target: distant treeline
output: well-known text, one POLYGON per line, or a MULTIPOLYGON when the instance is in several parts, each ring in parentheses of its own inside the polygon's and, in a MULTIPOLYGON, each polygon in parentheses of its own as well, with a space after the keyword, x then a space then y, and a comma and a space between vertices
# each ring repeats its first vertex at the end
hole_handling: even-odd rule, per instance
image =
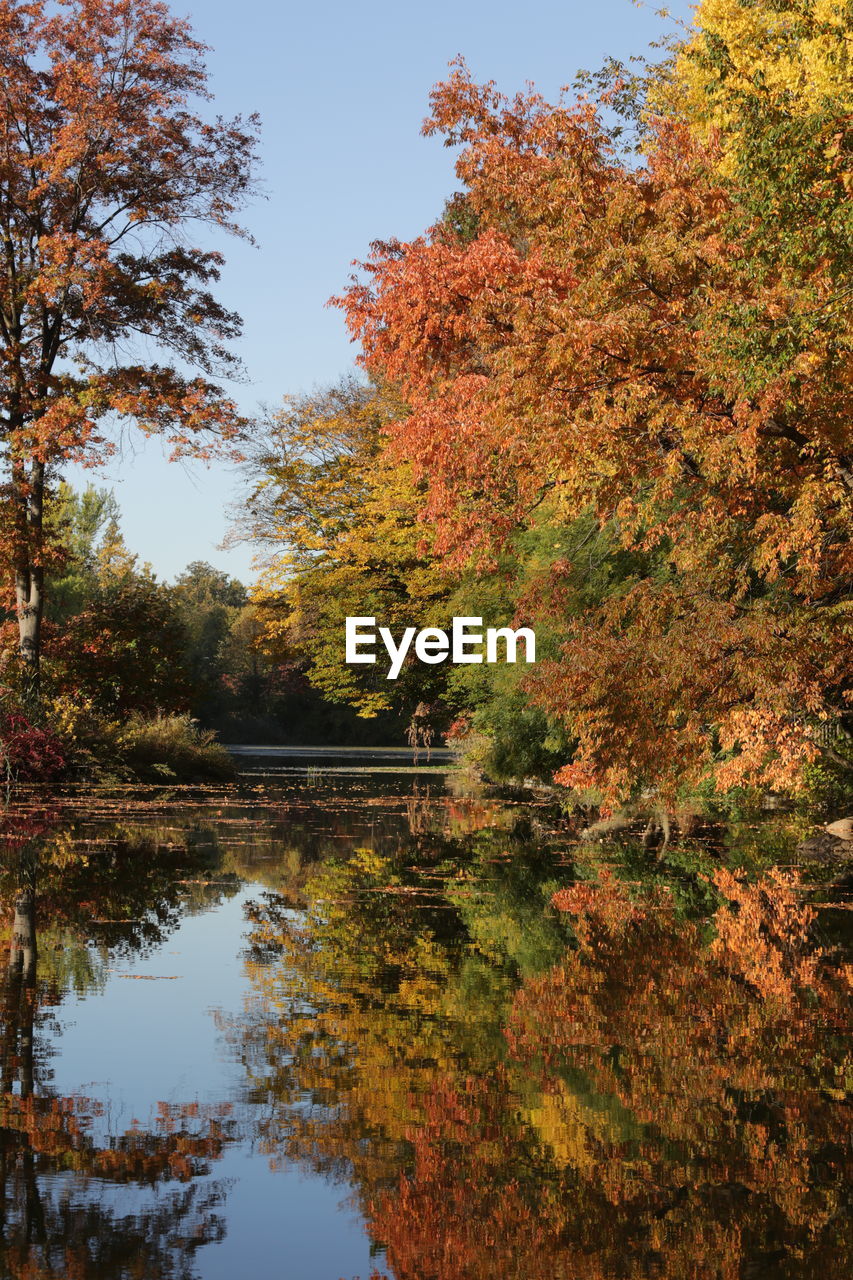
MULTIPOLYGON (((273 658, 261 648, 262 622, 244 584, 206 562, 193 562, 170 584, 163 582, 124 545, 117 502, 109 491, 90 486, 80 493, 62 484, 51 508, 55 544, 61 546, 46 607, 40 719, 66 739, 91 744, 134 716, 149 718, 189 715, 224 741, 292 744, 334 742, 353 745, 404 741, 400 717, 386 716, 377 721, 360 720, 352 708, 328 702, 307 680, 304 658, 273 658)), ((3 628, 7 631, 6 666, 14 665, 15 619, 9 614, 3 628)))

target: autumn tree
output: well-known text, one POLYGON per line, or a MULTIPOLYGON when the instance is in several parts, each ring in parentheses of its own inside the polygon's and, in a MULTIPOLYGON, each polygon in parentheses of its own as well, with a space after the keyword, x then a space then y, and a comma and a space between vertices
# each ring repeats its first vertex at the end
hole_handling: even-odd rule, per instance
POLYGON ((51 556, 43 522, 58 467, 67 460, 97 461, 115 449, 111 426, 124 421, 168 441, 173 456, 205 454, 215 440, 234 440, 242 421, 214 379, 236 368, 227 342, 239 333, 240 320, 212 295, 223 258, 200 233, 207 227, 243 235, 234 217, 252 190, 257 119, 204 120, 195 105, 208 99, 204 51, 188 25, 154 0, 61 0, 61 4, 0 0, 0 68, 2 103, 0 126, 0 220, 3 232, 0 262, 0 419, 7 469, 2 542, 15 584, 25 691, 38 691, 45 576, 51 556))
MULTIPOLYGON (((483 742, 492 776, 550 776, 561 760, 556 747, 566 739, 520 688, 523 665, 451 668, 450 664, 426 666, 409 655, 396 682, 387 680, 384 663, 357 667, 346 664, 343 640, 346 615, 373 616, 396 635, 410 625, 448 628, 453 615, 481 615, 485 626, 529 625, 538 618, 537 652, 548 652, 548 621, 540 613, 540 590, 550 563, 578 541, 594 549, 588 518, 572 530, 554 529, 550 508, 540 508, 537 528, 508 547, 491 570, 455 567, 436 549, 433 527, 424 519, 429 485, 414 477, 412 464, 395 456, 389 440, 407 408, 387 387, 363 385, 351 378, 307 396, 286 398, 284 406, 271 415, 248 460, 249 496, 236 514, 233 538, 249 538, 261 551, 254 600, 264 648, 273 659, 305 661, 309 681, 328 701, 353 706, 363 720, 399 714, 427 723, 427 731, 465 725, 483 742), (555 732, 553 744, 542 747, 551 727, 555 732)), ((577 600, 586 599, 601 558, 590 554, 585 588, 578 582, 577 600)), ((399 732, 399 724, 385 720, 390 732, 399 732)))
MULTIPOLYGON (((55 558, 51 596, 45 607, 42 628, 46 654, 41 666, 42 707, 65 735, 70 730, 62 710, 88 711, 113 719, 133 711, 186 710, 195 685, 189 659, 189 640, 170 588, 157 580, 150 567, 127 550, 120 528, 118 507, 111 492, 90 486, 78 494, 63 482, 56 487, 53 504, 45 523, 45 536, 60 549, 55 558)), ((14 620, 7 618, 0 628, 0 641, 9 650, 13 643, 14 620)), ((101 720, 95 736, 105 736, 106 722, 101 720)), ((13 707, 8 714, 22 718, 13 707)))
MULTIPOLYGON (((653 557, 649 569, 623 581, 584 614, 562 608, 562 566, 556 563, 549 596, 566 641, 560 660, 542 665, 532 680, 536 700, 565 723, 578 745, 560 780, 619 797, 642 785, 672 795, 680 784, 712 775, 720 788, 743 782, 794 788, 821 753, 846 763, 835 737, 850 718, 851 479, 849 320, 843 281, 848 175, 847 134, 826 124, 845 109, 819 88, 821 126, 814 126, 802 78, 766 101, 755 70, 748 95, 712 28, 729 11, 734 41, 739 18, 779 26, 794 43, 785 65, 796 68, 801 3, 740 6, 699 6, 697 39, 713 94, 692 96, 679 60, 646 106, 640 162, 626 163, 604 113, 590 100, 550 104, 531 91, 506 100, 492 84, 476 86, 462 64, 434 92, 425 131, 461 148, 456 170, 462 186, 443 218, 416 241, 380 243, 341 301, 370 373, 394 383, 411 411, 390 427, 396 452, 428 487, 423 515, 436 526, 435 546, 458 562, 492 559, 547 501, 560 524, 590 515, 631 553, 653 557), (735 161, 720 142, 719 118, 728 110, 744 127, 727 135, 735 161), (793 160, 804 195, 791 207, 784 200, 793 160), (785 142, 785 164, 774 166, 774 144, 785 142)), ((827 84, 847 75, 844 26, 831 17, 811 50, 833 69, 827 84)))
POLYGON ((261 548, 261 571, 252 597, 259 607, 268 651, 281 656, 306 655, 310 682, 332 701, 348 702, 367 718, 392 709, 410 713, 418 703, 435 701, 445 685, 444 668, 407 661, 397 682, 388 681, 382 665, 354 668, 343 661, 345 616, 372 616, 396 632, 410 624, 447 626, 451 611, 448 601, 453 578, 431 552, 431 532, 419 520, 426 487, 414 480, 410 466, 387 457, 384 431, 405 409, 392 394, 350 379, 312 395, 290 398, 270 419, 249 466, 250 493, 235 530, 236 536, 249 538, 261 548))
POLYGON ((157 580, 149 565, 140 565, 118 534, 101 549, 79 608, 58 628, 46 626, 45 635, 50 637, 49 660, 44 661, 45 681, 52 691, 69 698, 88 698, 101 713, 114 717, 139 712, 186 710, 194 687, 187 660, 185 631, 175 610, 170 589, 157 580))

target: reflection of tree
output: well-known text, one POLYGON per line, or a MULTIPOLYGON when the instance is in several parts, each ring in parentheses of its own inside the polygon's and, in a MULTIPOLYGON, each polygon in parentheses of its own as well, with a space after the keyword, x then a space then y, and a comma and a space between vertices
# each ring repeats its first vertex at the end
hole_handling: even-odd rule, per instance
POLYGON ((35 893, 31 884, 21 887, 14 900, 12 926, 7 966, 3 986, 3 1035, 0 1044, 0 1076, 3 1094, 11 1092, 13 1071, 17 1068, 21 1084, 22 1096, 32 1094, 34 1073, 33 1015, 35 1002, 37 951, 35 920, 35 893))
POLYGON ((53 814, 18 814, 5 842, 6 860, 0 880, 0 906, 7 925, 0 928, 0 943, 8 937, 8 961, 0 970, 0 1275, 10 1280, 67 1277, 71 1280, 188 1280, 194 1273, 192 1258, 198 1246, 221 1237, 223 1228, 216 1212, 223 1188, 207 1180, 228 1136, 227 1108, 161 1105, 152 1124, 115 1135, 104 1132, 102 1108, 84 1096, 59 1096, 50 1088, 47 1052, 40 1039, 44 1023, 63 996, 61 967, 40 962, 40 950, 51 960, 55 946, 108 955, 119 949, 139 949, 161 940, 181 916, 181 878, 200 868, 199 858, 158 849, 149 842, 124 839, 87 844, 84 852, 53 814))
POLYGON ((506 863, 482 841, 480 861, 450 865, 432 897, 401 861, 367 850, 318 870, 304 887, 310 910, 299 916, 272 898, 255 906, 249 967, 257 996, 243 1024, 229 1028, 248 1064, 251 1096, 267 1104, 261 1139, 273 1161, 296 1160, 352 1183, 394 1280, 611 1280, 657 1276, 680 1280, 799 1280, 853 1269, 843 1178, 849 1151, 851 1058, 844 1039, 849 1014, 842 980, 811 944, 813 919, 792 882, 777 873, 752 886, 721 871, 716 887, 723 900, 712 923, 685 920, 663 888, 633 900, 615 883, 580 884, 556 898, 574 925, 575 943, 558 949, 554 923, 527 947, 523 926, 543 906, 536 892, 554 868, 520 857, 506 863))
MULTIPOLYGON (((249 969, 257 995, 240 1026, 228 1030, 239 1035, 251 1072, 250 1098, 275 1100, 268 1118, 260 1123, 260 1142, 275 1160, 303 1159, 327 1173, 345 1176, 356 1161, 369 1180, 397 1164, 406 1145, 406 1126, 421 1079, 427 1084, 437 1055, 442 1056, 442 997, 447 975, 447 958, 427 923, 416 920, 425 900, 417 906, 399 878, 391 874, 397 893, 372 894, 376 875, 389 875, 387 859, 363 849, 348 864, 323 867, 310 882, 310 893, 323 895, 316 904, 322 940, 274 898, 255 908, 249 969), (384 1075, 389 1053, 399 1053, 397 1075, 384 1075), (366 900, 353 907, 359 893, 366 900)), ((433 922, 446 931, 444 920, 433 922)))
MULTIPOLYGON (((250 1097, 266 1105, 258 1136, 275 1163, 298 1159, 330 1176, 354 1181, 365 1206, 413 1166, 420 1135, 436 1113, 435 1090, 441 1081, 465 1091, 467 1080, 502 1078, 505 1045, 501 1027, 513 994, 518 966, 515 945, 534 969, 534 941, 519 945, 522 922, 538 909, 521 903, 535 897, 536 881, 554 874, 554 862, 541 853, 515 863, 504 860, 508 837, 483 831, 478 839, 481 860, 473 863, 474 847, 431 841, 421 847, 422 866, 414 867, 412 846, 392 857, 364 848, 345 861, 323 864, 306 883, 307 916, 290 911, 273 895, 253 908, 249 969, 256 995, 241 1023, 227 1027, 250 1071, 250 1097), (483 866, 490 870, 488 886, 481 881, 483 866), (501 922, 509 946, 500 947, 501 922)), ((538 968, 551 960, 560 931, 554 922, 536 935, 543 949, 538 968)), ((528 1156, 542 1164, 535 1135, 527 1135, 528 1156)))
POLYGON ((317 777, 289 782, 283 791, 275 783, 267 786, 263 804, 253 807, 250 803, 226 819, 219 817, 218 828, 230 867, 300 902, 300 888, 320 864, 349 850, 368 848, 386 855, 422 862, 445 854, 447 842, 481 829, 510 826, 514 818, 513 811, 468 795, 455 797, 447 793, 443 785, 415 777, 347 776, 339 781, 319 768, 317 777))
MULTIPOLYGON (((211 879, 211 871, 217 864, 217 850, 207 842, 195 846, 189 836, 178 844, 126 826, 117 819, 101 829, 97 837, 85 834, 58 808, 0 813, 0 900, 18 895, 26 883, 37 897, 40 934, 52 944, 42 948, 40 971, 53 977, 60 988, 69 979, 86 988, 85 957, 75 972, 67 954, 87 947, 103 954, 132 953, 160 945, 190 909, 205 909, 225 892, 236 892, 237 884, 211 879), (61 949, 61 969, 51 952, 61 949)), ((88 956, 90 970, 95 957, 88 956)))
POLYGON ((509 1036, 521 1062, 537 1064, 552 1117, 579 1115, 572 1082, 583 1082, 582 1160, 573 1165, 580 1181, 604 1196, 609 1220, 624 1234, 613 1238, 612 1269, 619 1255, 640 1255, 628 1274, 644 1274, 642 1258, 654 1252, 662 1275, 717 1276, 722 1256, 730 1274, 817 1275, 827 1268, 841 1274, 853 1265, 853 1245, 845 1212, 845 1160, 849 1160, 851 1125, 848 1096, 853 1064, 848 1047, 849 989, 809 943, 815 914, 800 902, 795 879, 776 872, 752 886, 722 870, 714 877, 724 900, 715 917, 715 943, 703 946, 700 928, 677 919, 665 893, 638 905, 611 882, 569 890, 557 902, 575 915, 578 945, 551 973, 528 984, 517 999, 509 1036), (625 1115, 635 1122, 630 1140, 613 1118, 625 1115))
POLYGON ((7 1244, 3 1255, 4 1276, 12 1280, 137 1280, 191 1280, 197 1273, 192 1262, 197 1248, 221 1239, 224 1231, 215 1211, 223 1196, 219 1188, 200 1189, 196 1184, 164 1196, 143 1214, 120 1214, 98 1203, 102 1188, 77 1181, 60 1197, 54 1184, 48 1187, 40 1207, 38 1222, 7 1221, 7 1244))
POLYGON ((0 1104, 0 1173, 3 1213, 1 1253, 3 1277, 77 1276, 81 1280, 115 1280, 133 1277, 191 1277, 191 1254, 202 1244, 221 1238, 222 1228, 214 1208, 223 1197, 220 1185, 192 1181, 209 1173, 211 1162, 220 1156, 225 1135, 220 1116, 192 1107, 173 1108, 159 1119, 156 1131, 133 1130, 116 1138, 95 1139, 92 1132, 99 1118, 99 1107, 87 1098, 5 1094, 0 1104), (134 1201, 149 1201, 134 1212, 111 1205, 114 1188, 135 1186, 134 1201), (187 1184, 172 1191, 169 1184, 187 1184))
POLYGON ((595 1257, 595 1241, 589 1241, 589 1250, 567 1248, 564 1235, 578 1212, 570 1190, 519 1111, 511 1077, 501 1069, 486 1077, 481 1068, 476 1075, 436 1073, 422 1122, 412 1132, 413 1159, 391 1188, 374 1192, 367 1205, 372 1230, 385 1247, 390 1274, 398 1280, 547 1280, 557 1277, 604 1280, 595 1257))

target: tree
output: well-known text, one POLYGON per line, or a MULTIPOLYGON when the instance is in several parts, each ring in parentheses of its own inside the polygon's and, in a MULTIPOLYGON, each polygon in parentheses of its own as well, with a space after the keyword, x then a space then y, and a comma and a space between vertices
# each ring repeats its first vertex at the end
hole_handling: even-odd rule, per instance
POLYGON ((108 561, 107 544, 118 546, 120 540, 118 504, 113 493, 90 484, 79 492, 63 481, 56 486, 51 507, 45 519, 45 537, 58 549, 52 577, 50 599, 46 602, 44 619, 62 625, 85 606, 98 576, 99 567, 108 561))
POLYGON ((60 0, 58 7, 42 1, 0 0, 0 75, 3 81, 0 126, 0 364, 0 424, 8 470, 4 494, 3 550, 14 574, 25 690, 37 695, 47 559, 44 520, 52 473, 67 459, 94 461, 113 450, 105 425, 122 418, 148 434, 163 435, 175 456, 206 453, 215 439, 234 440, 241 428, 240 415, 212 378, 237 367, 226 343, 239 333, 240 318, 222 306, 209 289, 218 280, 222 256, 189 233, 208 226, 242 235, 234 216, 252 191, 257 119, 205 122, 192 104, 208 98, 203 44, 157 0, 60 0))
POLYGON ((247 593, 242 583, 207 563, 197 561, 190 564, 177 578, 171 592, 172 605, 183 629, 183 663, 194 687, 193 710, 206 724, 220 712, 228 691, 226 684, 229 678, 251 666, 252 656, 250 645, 236 641, 235 629, 246 611, 247 593))
POLYGON ((309 659, 309 680, 331 701, 351 703, 362 717, 372 717, 390 709, 411 713, 419 703, 433 703, 446 683, 445 668, 407 661, 397 681, 389 681, 381 665, 355 668, 345 663, 343 643, 345 616, 374 616, 394 631, 411 624, 448 626, 448 595, 452 579, 431 549, 431 530, 420 522, 425 486, 414 481, 410 467, 388 458, 382 433, 403 409, 394 396, 351 379, 309 396, 290 399, 270 420, 267 435, 249 464, 252 489, 238 532, 265 548, 261 572, 253 597, 264 617, 267 649, 277 655, 305 654, 309 659))
MULTIPOLYGON (((411 410, 390 426, 396 458, 409 460, 427 489, 424 511, 436 527, 435 547, 463 563, 473 552, 492 559, 547 501, 564 525, 591 511, 601 526, 614 527, 624 550, 654 557, 653 570, 622 583, 583 618, 567 610, 561 660, 541 665, 533 680, 540 705, 564 721, 578 748, 559 780, 619 797, 642 785, 669 794, 711 772, 720 788, 741 782, 795 788, 819 753, 838 753, 828 738, 851 717, 850 592, 853 475, 850 430, 850 312, 843 304, 846 141, 794 127, 784 99, 742 114, 748 147, 734 177, 722 162, 718 133, 684 109, 647 115, 642 164, 627 164, 595 103, 549 104, 532 92, 507 100, 490 84, 477 87, 461 64, 434 92, 426 130, 462 147, 456 170, 463 186, 441 221, 412 243, 382 243, 340 301, 369 373, 394 385, 411 410), (781 135, 812 201, 794 206, 794 232, 779 250, 785 189, 771 161, 781 135), (822 234, 820 210, 832 214, 833 235, 822 234), (762 237, 762 209, 779 215, 762 237), (748 160, 759 151, 766 161, 759 171, 748 160)), ((835 39, 838 66, 845 33, 833 22, 820 38, 835 39)), ((551 587, 555 615, 560 609, 560 574, 551 587)), ((681 103, 677 62, 668 89, 681 103)))
POLYGON ((111 719, 138 712, 187 710, 193 686, 186 653, 186 634, 174 607, 170 589, 158 581, 148 565, 138 566, 136 557, 128 553, 118 532, 101 550, 86 583, 86 595, 60 628, 46 627, 45 635, 50 637, 50 659, 44 663, 45 685, 66 698, 89 699, 93 707, 111 719))
MULTIPOLYGON (((42 632, 46 651, 41 667, 42 711, 57 711, 56 697, 67 707, 89 708, 113 721, 134 711, 187 709, 194 682, 184 625, 170 588, 156 580, 149 565, 139 565, 138 558, 127 550, 120 528, 118 506, 112 493, 90 486, 78 493, 62 482, 58 487, 45 526, 46 536, 57 546, 51 596, 45 607, 42 632)), ((14 630, 14 622, 7 620, 2 631, 14 630)))

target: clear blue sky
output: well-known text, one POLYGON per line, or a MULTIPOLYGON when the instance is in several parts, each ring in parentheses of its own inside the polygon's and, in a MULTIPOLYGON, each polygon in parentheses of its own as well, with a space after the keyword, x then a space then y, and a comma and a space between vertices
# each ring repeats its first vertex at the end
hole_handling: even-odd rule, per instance
MULTIPOLYGON (((454 186, 453 153, 419 134, 430 88, 444 76, 448 62, 461 52, 478 80, 494 79, 503 91, 513 92, 529 80, 552 99, 580 68, 597 68, 609 54, 625 61, 673 25, 656 15, 657 4, 639 7, 626 0, 527 0, 526 4, 494 0, 435 0, 423 6, 382 0, 327 0, 279 4, 269 0, 199 0, 171 5, 176 14, 188 13, 198 36, 213 48, 208 60, 216 110, 227 115, 259 111, 263 121, 263 176, 268 198, 245 211, 244 222, 259 243, 254 249, 234 240, 222 243, 228 259, 219 296, 245 318, 239 349, 251 382, 232 389, 244 412, 337 378, 351 368, 355 355, 339 314, 324 305, 346 283, 352 260, 364 257, 371 239, 416 236, 435 219, 454 186)), ((73 484, 92 482, 113 487, 121 507, 126 542, 164 578, 172 578, 191 560, 205 559, 248 581, 252 551, 244 546, 228 552, 217 550, 229 523, 226 509, 240 496, 238 478, 223 465, 168 464, 154 441, 116 461, 105 471, 68 473, 73 484)), ((688 3, 678 0, 670 10, 686 16, 688 3)))

